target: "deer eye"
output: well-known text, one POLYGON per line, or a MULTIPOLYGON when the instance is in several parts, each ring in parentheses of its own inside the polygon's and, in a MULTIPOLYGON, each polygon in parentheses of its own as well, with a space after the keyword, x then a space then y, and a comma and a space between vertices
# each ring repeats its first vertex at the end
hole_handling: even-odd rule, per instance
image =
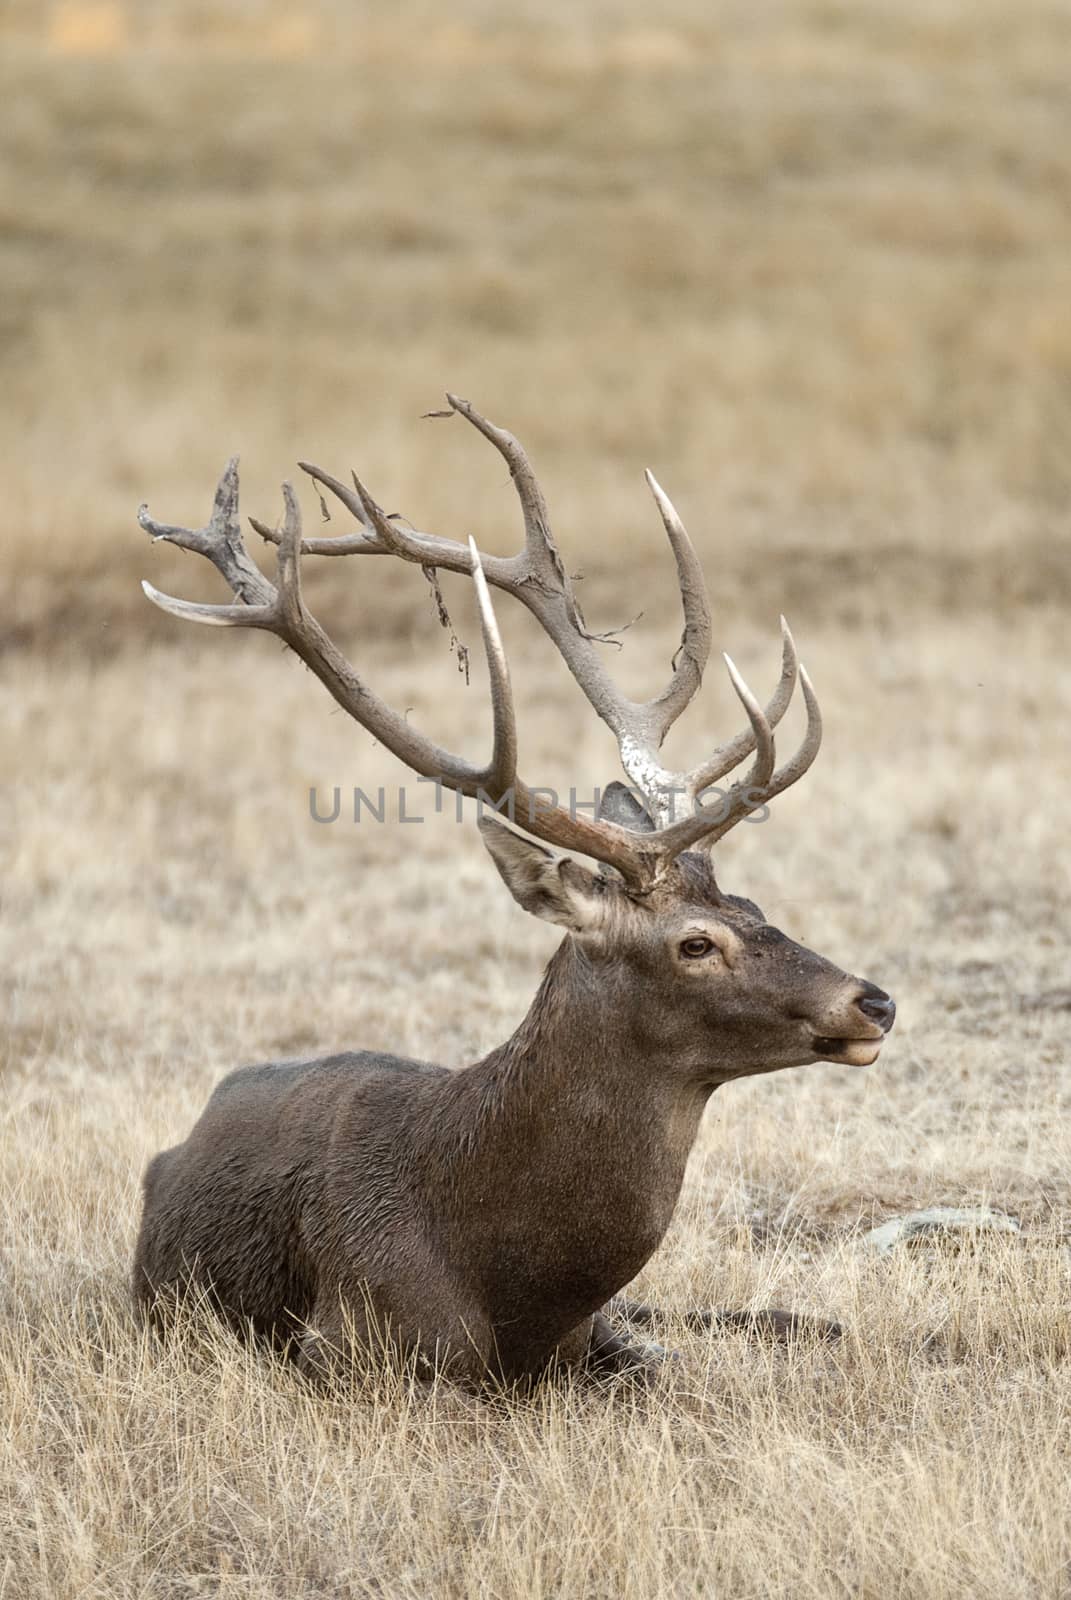
POLYGON ((682 941, 679 947, 680 953, 686 960, 698 960, 708 955, 717 948, 714 941, 704 936, 693 936, 682 941))

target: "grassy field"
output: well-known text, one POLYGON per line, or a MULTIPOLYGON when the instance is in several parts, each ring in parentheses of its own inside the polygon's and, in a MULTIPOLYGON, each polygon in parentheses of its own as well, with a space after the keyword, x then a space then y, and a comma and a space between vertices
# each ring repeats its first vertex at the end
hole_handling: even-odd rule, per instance
MULTIPOLYGON (((3 1035, 0 1060, 0 1598, 11 1600, 280 1596, 524 1596, 1061 1597, 1071 1594, 1071 1077, 1068 1073, 1071 499, 1071 11, 1065 3, 748 4, 587 7, 406 4, 357 23, 348 5, 144 7, 86 3, 0 11, 0 323, 6 451, 0 654, 3 1035), (450 387, 528 443, 595 626, 635 622, 612 664, 634 692, 662 680, 679 631, 671 569, 641 470, 653 467, 688 522, 711 579, 717 638, 759 688, 777 674, 777 610, 786 609, 826 711, 827 743, 808 781, 719 850, 719 875, 794 936, 895 993, 901 1017, 873 1071, 822 1066, 727 1087, 711 1103, 673 1230, 636 1287, 667 1306, 783 1304, 840 1318, 850 1333, 837 1350, 775 1350, 671 1327, 681 1367, 648 1398, 550 1388, 529 1402, 492 1406, 444 1388, 416 1401, 388 1374, 357 1399, 324 1398, 210 1330, 160 1351, 135 1328, 125 1298, 142 1169, 151 1152, 183 1135, 217 1078, 239 1061, 365 1045, 464 1064, 517 1025, 556 938, 513 907, 470 827, 310 823, 310 784, 395 788, 404 775, 271 640, 183 628, 142 601, 139 578, 188 597, 217 598, 211 574, 139 533, 134 511, 200 523, 226 456, 243 451, 244 508, 271 520, 298 457, 358 470, 380 500, 424 527, 509 550, 518 520, 502 464, 463 423, 420 420, 450 387), (1022 1235, 955 1254, 933 1246, 877 1260, 861 1238, 874 1220, 929 1203, 987 1203, 1020 1219, 1022 1235)), ((379 691, 443 741, 475 754, 489 737, 484 680, 459 678, 419 571, 310 559, 311 601, 379 691)), ((614 773, 614 748, 537 632, 502 605, 532 781, 592 786, 614 773)), ((732 695, 714 671, 670 747, 683 760, 737 725, 732 695)), ((477 638, 468 595, 446 589, 461 635, 477 638)))

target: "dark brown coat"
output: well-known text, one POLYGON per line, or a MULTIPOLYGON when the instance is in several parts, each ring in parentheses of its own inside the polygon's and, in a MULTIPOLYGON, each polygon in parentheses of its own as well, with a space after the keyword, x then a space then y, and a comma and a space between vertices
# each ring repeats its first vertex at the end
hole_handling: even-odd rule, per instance
POLYGON ((734 1077, 819 1059, 860 1061, 874 1058, 894 1010, 883 992, 846 975, 767 925, 754 905, 720 895, 705 859, 685 856, 673 878, 642 904, 572 862, 564 884, 556 858, 497 824, 485 823, 485 835, 504 876, 528 907, 571 926, 520 1029, 506 1043, 463 1071, 364 1052, 240 1069, 222 1080, 185 1143, 157 1155, 148 1168, 134 1276, 134 1295, 146 1309, 192 1283, 204 1288, 234 1327, 287 1343, 305 1368, 319 1369, 356 1339, 363 1344, 381 1341, 471 1381, 536 1377, 555 1359, 628 1369, 647 1364, 648 1354, 615 1331, 600 1309, 640 1271, 668 1229, 705 1103, 714 1088, 734 1077))

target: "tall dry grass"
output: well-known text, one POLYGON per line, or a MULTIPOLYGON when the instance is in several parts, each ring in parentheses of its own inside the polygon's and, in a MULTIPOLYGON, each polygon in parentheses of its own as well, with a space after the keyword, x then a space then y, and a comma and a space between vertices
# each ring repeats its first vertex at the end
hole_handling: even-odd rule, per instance
MULTIPOLYGON (((85 3, 4 8, 0 313, 6 425, 3 654, 0 658, 0 983, 0 1597, 301 1596, 1065 1596, 1068 1592, 1069 869, 1065 833, 1071 681, 1067 660, 1071 205, 1066 6, 802 4, 589 8, 407 5, 357 20, 346 5, 166 7, 85 3), (677 635, 676 598, 639 469, 652 464, 685 513, 711 576, 719 637, 757 685, 776 671, 776 611, 788 608, 827 714, 826 748, 804 788, 725 842, 718 870, 789 932, 897 994, 898 1028, 873 1072, 822 1066, 728 1087, 712 1101, 673 1231, 636 1286, 667 1305, 781 1303, 841 1318, 850 1334, 838 1350, 780 1352, 669 1327, 683 1361, 650 1398, 550 1388, 529 1403, 485 1404, 444 1388, 415 1398, 388 1372, 353 1396, 312 1396, 286 1372, 204 1327, 160 1350, 129 1319, 125 1287, 144 1160, 187 1129, 213 1083, 237 1061, 361 1044, 463 1063, 506 1035, 523 1013, 554 935, 516 912, 466 827, 310 823, 309 784, 395 788, 403 774, 266 639, 187 632, 143 605, 138 578, 193 596, 217 592, 192 561, 147 545, 132 512, 200 521, 225 456, 243 451, 246 507, 271 517, 279 479, 301 455, 359 469, 381 499, 426 526, 508 549, 517 519, 500 465, 461 424, 418 420, 448 386, 515 428, 532 448, 592 621, 610 627, 644 609, 612 663, 635 693, 663 677, 677 635), (987 1203, 1020 1217, 1023 1235, 955 1254, 933 1247, 876 1260, 861 1241, 872 1219, 931 1202, 987 1203)), ((326 561, 309 578, 314 602, 379 690, 446 741, 474 752, 487 737, 483 685, 460 682, 419 573, 326 561)), ((532 779, 592 786, 614 770, 614 749, 527 620, 504 613, 532 779)), ((683 758, 736 721, 732 697, 714 672, 670 752, 683 758)), ((474 635, 468 595, 447 586, 462 634, 474 635)))

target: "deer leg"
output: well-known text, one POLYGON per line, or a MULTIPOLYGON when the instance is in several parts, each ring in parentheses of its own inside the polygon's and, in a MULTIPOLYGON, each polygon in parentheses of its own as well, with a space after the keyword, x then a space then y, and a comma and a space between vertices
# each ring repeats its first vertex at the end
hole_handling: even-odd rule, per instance
POLYGON ((424 1307, 425 1331, 420 1331, 420 1287, 414 1286, 411 1293, 394 1292, 389 1308, 371 1300, 364 1285, 336 1287, 315 1302, 293 1345, 296 1366, 313 1382, 329 1384, 343 1376, 363 1376, 382 1369, 408 1367, 412 1381, 420 1387, 442 1376, 477 1389, 486 1382, 489 1370, 486 1341, 481 1340, 479 1317, 444 1316, 437 1334, 424 1307))
POLYGON ((804 1340, 834 1343, 841 1339, 844 1331, 841 1325, 829 1319, 771 1308, 755 1311, 713 1311, 693 1310, 685 1314, 685 1322, 692 1327, 708 1329, 713 1328, 744 1332, 752 1336, 782 1343, 804 1340))
POLYGON ((312 1382, 319 1385, 328 1385, 340 1376, 344 1367, 348 1342, 340 1304, 327 1307, 315 1307, 312 1316, 296 1341, 294 1357, 298 1369, 312 1382))
MULTIPOLYGON (((772 1308, 757 1311, 693 1309, 682 1314, 682 1320, 691 1328, 710 1330, 742 1331, 754 1336, 785 1344, 800 1338, 832 1343, 837 1342, 843 1335, 843 1326, 831 1320, 772 1308)), ((620 1319, 629 1327, 648 1327, 666 1319, 673 1314, 663 1309, 615 1297, 607 1308, 611 1316, 620 1319)))
POLYGON ((614 1296, 605 1308, 608 1315, 612 1318, 623 1321, 630 1327, 647 1327, 668 1316, 666 1312, 643 1303, 631 1301, 621 1296, 614 1296))
POLYGON ((642 1384, 654 1382, 666 1364, 679 1359, 675 1353, 654 1342, 634 1342, 616 1330, 603 1313, 596 1313, 591 1321, 586 1350, 582 1362, 583 1370, 596 1376, 621 1376, 642 1384))

